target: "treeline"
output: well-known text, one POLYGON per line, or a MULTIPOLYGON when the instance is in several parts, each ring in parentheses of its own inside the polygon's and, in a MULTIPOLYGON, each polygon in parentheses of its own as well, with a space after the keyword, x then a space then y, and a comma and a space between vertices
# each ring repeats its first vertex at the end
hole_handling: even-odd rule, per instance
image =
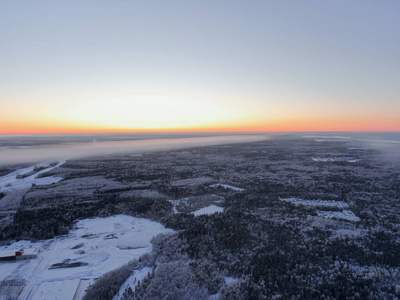
POLYGON ((29 240, 46 239, 50 239, 58 235, 67 234, 74 224, 76 220, 100 216, 106 217, 111 215, 122 214, 148 218, 154 220, 159 220, 163 217, 171 213, 171 204, 166 201, 158 199, 137 197, 133 198, 121 198, 116 194, 101 194, 97 196, 97 200, 83 202, 75 201, 68 203, 60 203, 56 205, 25 209, 23 203, 15 214, 13 223, 4 228, 0 233, 0 240, 13 239, 25 239, 29 240))
POLYGON ((155 255, 145 254, 138 260, 134 260, 126 264, 121 267, 111 271, 105 274, 89 287, 83 299, 84 300, 101 300, 112 299, 119 292, 120 288, 125 281, 131 276, 133 271, 147 267, 153 267, 155 264, 155 255))

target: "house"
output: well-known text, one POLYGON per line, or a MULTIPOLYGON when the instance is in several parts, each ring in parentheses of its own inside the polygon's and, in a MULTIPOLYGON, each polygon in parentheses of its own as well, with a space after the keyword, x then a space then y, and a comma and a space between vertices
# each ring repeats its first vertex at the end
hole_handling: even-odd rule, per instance
POLYGON ((4 250, 0 251, 0 261, 12 261, 19 260, 32 259, 37 258, 39 252, 35 249, 29 249, 23 250, 25 249, 21 249, 19 250, 4 250))
POLYGON ((16 252, 12 250, 3 250, 1 251, 0 252, 0 261, 11 261, 16 260, 16 252))
POLYGON ((16 260, 20 260, 31 259, 37 258, 38 254, 38 251, 35 249, 21 249, 20 251, 16 251, 16 260))

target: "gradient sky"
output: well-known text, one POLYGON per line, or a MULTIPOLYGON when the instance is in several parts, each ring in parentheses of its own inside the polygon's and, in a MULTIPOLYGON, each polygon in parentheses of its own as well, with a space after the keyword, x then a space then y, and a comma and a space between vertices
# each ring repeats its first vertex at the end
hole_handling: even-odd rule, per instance
POLYGON ((135 131, 288 131, 349 130, 400 130, 400 1, 296 1, 161 1, 101 1, 53 1, 12 1, 0 0, 0 133, 135 131))

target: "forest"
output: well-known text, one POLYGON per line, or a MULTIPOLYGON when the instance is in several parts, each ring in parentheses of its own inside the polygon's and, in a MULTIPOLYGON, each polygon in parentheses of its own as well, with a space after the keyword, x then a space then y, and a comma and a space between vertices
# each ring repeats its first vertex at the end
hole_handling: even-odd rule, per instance
POLYGON ((132 273, 145 267, 151 270, 137 286, 126 290, 122 299, 395 299, 400 296, 400 202, 400 169, 394 153, 370 148, 356 147, 348 142, 317 142, 313 140, 286 138, 254 143, 195 148, 186 150, 153 153, 132 157, 123 156, 70 161, 54 171, 66 178, 52 187, 34 187, 26 193, 11 223, 1 229, 2 241, 25 239, 48 239, 68 233, 78 219, 123 214, 152 219, 176 231, 172 234, 163 234, 153 238, 153 252, 103 276, 89 288, 85 299, 112 299, 122 285, 132 273), (223 199, 215 205, 223 206, 223 212, 197 216, 190 212, 174 212, 174 202, 186 197, 211 201, 223 199), (110 181, 110 188, 96 187, 88 195, 70 190, 68 195, 54 192, 55 188, 77 179, 100 177, 110 181), (282 201, 287 197, 314 200, 315 206, 303 205, 282 201), (320 200, 345 203, 347 208, 318 205, 320 200), (353 212, 359 221, 344 220, 340 214, 344 210, 353 212), (322 212, 329 212, 333 217, 323 217, 322 212), (227 184, 238 188, 234 189, 216 184, 227 184))

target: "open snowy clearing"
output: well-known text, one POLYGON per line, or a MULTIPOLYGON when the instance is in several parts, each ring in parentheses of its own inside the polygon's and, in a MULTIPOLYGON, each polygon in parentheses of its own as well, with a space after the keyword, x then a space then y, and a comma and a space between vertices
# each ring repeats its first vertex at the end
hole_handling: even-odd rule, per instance
POLYGON ((224 280, 227 285, 234 284, 238 282, 239 280, 238 278, 230 277, 224 277, 224 280))
POLYGON ((348 204, 347 203, 342 201, 326 200, 305 200, 300 198, 292 197, 290 198, 279 198, 280 200, 291 203, 297 205, 302 205, 316 207, 320 207, 343 208, 347 208, 348 204))
POLYGON ((47 185, 58 182, 64 178, 60 177, 51 176, 47 177, 39 178, 41 174, 48 172, 60 166, 66 162, 64 161, 60 161, 56 164, 42 163, 38 164, 25 168, 17 170, 4 176, 0 177, 0 191, 5 192, 19 190, 25 190, 31 188, 32 184, 39 185, 47 185))
POLYGON ((26 248, 37 248, 42 250, 37 259, 0 263, 0 280, 17 278, 25 280, 27 284, 21 295, 21 299, 30 299, 35 293, 41 283, 79 279, 94 279, 135 259, 152 250, 151 239, 161 233, 170 233, 174 230, 167 229, 159 223, 149 220, 123 215, 119 215, 111 217, 79 220, 67 236, 63 236, 56 239, 34 243, 26 241, 20 241, 7 246, 1 246, 0 250, 8 250, 26 248), (48 269, 58 263, 57 268, 48 269), (67 267, 72 264, 78 267, 67 267))
POLYGON ((322 217, 327 218, 332 218, 339 219, 356 222, 359 222, 361 219, 355 215, 352 211, 348 210, 344 210, 342 211, 317 211, 317 214, 322 217))
POLYGON ((173 206, 173 211, 175 214, 182 213, 194 213, 196 216, 196 213, 201 214, 210 214, 206 212, 209 212, 213 211, 216 212, 224 209, 215 205, 216 204, 221 204, 224 200, 224 198, 220 196, 212 194, 205 194, 207 195, 192 196, 175 200, 168 200, 173 206), (208 210, 204 210, 204 213, 202 213, 204 208, 208 208, 208 210), (219 208, 216 210, 214 206, 219 208))
POLYGON ((223 212, 224 210, 224 208, 214 205, 210 205, 210 206, 202 208, 194 212, 195 217, 196 216, 205 215, 210 215, 219 212, 223 212))
POLYGON ((288 202, 297 205, 302 205, 312 207, 316 207, 335 208, 342 209, 342 211, 326 211, 318 210, 317 213, 320 216, 326 218, 339 219, 356 222, 360 221, 361 219, 355 215, 352 211, 344 209, 350 206, 345 202, 341 201, 327 200, 305 200, 300 198, 292 197, 290 198, 278 198, 282 201, 288 202))
POLYGON ((208 186, 211 188, 222 187, 228 189, 229 189, 240 192, 243 191, 245 191, 245 189, 240 188, 227 184, 223 184, 217 183, 219 184, 215 184, 208 186))
POLYGON ((340 157, 332 158, 331 158, 314 157, 311 159, 315 162, 344 162, 355 163, 359 161, 358 159, 352 159, 340 157))
POLYGON ((196 186, 210 183, 214 180, 212 178, 204 177, 200 177, 198 178, 182 179, 173 181, 171 184, 171 186, 177 187, 184 186, 196 186))

